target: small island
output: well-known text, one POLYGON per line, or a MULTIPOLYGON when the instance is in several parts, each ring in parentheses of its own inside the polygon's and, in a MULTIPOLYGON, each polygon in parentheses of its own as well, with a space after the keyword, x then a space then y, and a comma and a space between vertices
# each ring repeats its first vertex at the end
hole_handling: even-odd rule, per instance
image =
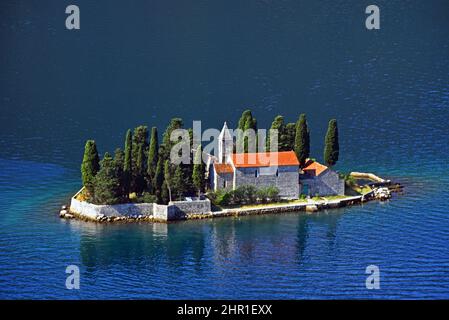
POLYGON ((76 218, 98 222, 119 222, 142 221, 163 222, 181 220, 269 213, 293 212, 298 211, 314 212, 324 209, 341 207, 376 199, 385 200, 391 197, 391 191, 399 191, 403 187, 370 173, 340 173, 333 169, 339 158, 339 143, 337 122, 334 118, 329 121, 323 156, 324 164, 310 157, 310 132, 305 114, 301 114, 295 123, 284 123, 284 117, 279 115, 274 118, 270 130, 257 130, 257 121, 250 110, 245 110, 242 115, 235 130, 231 130, 225 122, 221 131, 216 130, 216 135, 210 146, 203 148, 202 135, 193 128, 184 129, 181 118, 173 118, 163 134, 160 144, 157 127, 153 127, 148 141, 149 132, 145 125, 127 131, 123 149, 117 148, 112 156, 106 151, 101 160, 94 140, 86 141, 81 170, 83 187, 71 199, 70 205, 61 207, 60 216, 67 219, 76 218))

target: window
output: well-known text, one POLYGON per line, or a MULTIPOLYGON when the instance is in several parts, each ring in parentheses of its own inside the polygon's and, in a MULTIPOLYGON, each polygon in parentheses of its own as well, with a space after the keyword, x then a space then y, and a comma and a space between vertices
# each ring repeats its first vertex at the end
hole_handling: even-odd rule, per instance
POLYGON ((275 176, 276 175, 277 178, 279 175, 279 169, 277 169, 276 172, 275 176))
POLYGON ((255 171, 255 177, 259 177, 259 173, 257 169, 255 171))

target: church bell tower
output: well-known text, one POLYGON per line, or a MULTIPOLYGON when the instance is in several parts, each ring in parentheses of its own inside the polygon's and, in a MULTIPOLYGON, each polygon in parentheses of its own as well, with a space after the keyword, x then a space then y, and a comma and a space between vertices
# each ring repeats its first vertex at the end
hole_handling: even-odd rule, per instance
POLYGON ((232 154, 233 150, 233 139, 231 134, 227 126, 227 123, 225 122, 221 132, 219 136, 218 137, 218 154, 217 158, 219 163, 227 163, 228 161, 228 157, 232 154))

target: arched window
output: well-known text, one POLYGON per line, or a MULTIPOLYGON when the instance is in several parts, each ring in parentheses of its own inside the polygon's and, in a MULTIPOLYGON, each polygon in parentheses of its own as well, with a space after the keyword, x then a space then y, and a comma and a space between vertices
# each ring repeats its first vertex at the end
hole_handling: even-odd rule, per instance
POLYGON ((276 174, 275 174, 277 178, 279 175, 279 169, 276 169, 276 174))

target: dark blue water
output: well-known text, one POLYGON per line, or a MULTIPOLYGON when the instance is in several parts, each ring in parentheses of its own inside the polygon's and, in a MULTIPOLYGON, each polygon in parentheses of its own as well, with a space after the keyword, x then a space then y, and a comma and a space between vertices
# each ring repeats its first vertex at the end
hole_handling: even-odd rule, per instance
POLYGON ((67 31, 64 26, 66 1, 0 1, 0 244, 0 298, 88 298, 449 298, 449 211, 447 207, 449 136, 449 5, 447 1, 375 1, 381 9, 381 30, 367 31, 364 25, 366 3, 359 1, 141 1, 125 2, 80 0, 81 31, 67 31), (102 225, 58 219, 57 210, 80 186, 79 167, 85 140, 94 137, 102 153, 122 144, 125 130, 142 123, 163 129, 171 117, 181 116, 188 125, 192 120, 203 120, 203 127, 221 127, 223 120, 235 126, 241 111, 250 107, 262 128, 268 126, 276 114, 283 114, 289 122, 305 111, 311 128, 313 157, 321 159, 327 121, 334 117, 339 120, 341 153, 337 170, 371 171, 406 185, 405 193, 384 204, 374 202, 361 206, 307 215, 303 213, 184 222, 171 224, 102 225), (81 268, 81 290, 65 290, 65 267, 74 263, 81 268), (365 268, 372 263, 381 268, 381 289, 365 289, 365 268))

